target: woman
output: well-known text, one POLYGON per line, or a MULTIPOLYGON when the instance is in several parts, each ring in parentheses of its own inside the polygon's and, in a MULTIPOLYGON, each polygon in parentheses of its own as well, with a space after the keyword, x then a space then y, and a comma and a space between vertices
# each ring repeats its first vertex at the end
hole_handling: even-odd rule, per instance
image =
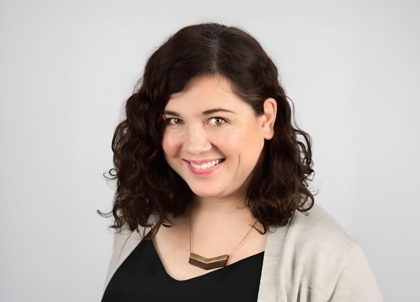
POLYGON ((126 119, 117 127, 113 141, 115 169, 110 172, 119 182, 112 214, 116 231, 113 255, 109 269, 103 301, 381 301, 381 296, 370 268, 360 248, 327 213, 315 204, 307 183, 313 173, 309 135, 292 125, 292 110, 284 91, 279 83, 277 68, 256 40, 240 29, 216 24, 200 24, 183 28, 165 42, 148 60, 141 83, 126 104, 126 119))

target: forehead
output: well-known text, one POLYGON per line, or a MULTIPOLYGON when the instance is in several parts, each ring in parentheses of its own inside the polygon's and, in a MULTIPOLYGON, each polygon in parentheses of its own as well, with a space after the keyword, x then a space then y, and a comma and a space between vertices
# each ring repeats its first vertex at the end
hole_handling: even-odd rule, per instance
POLYGON ((223 103, 227 105, 230 103, 239 101, 245 103, 242 99, 237 96, 233 91, 231 83, 225 78, 216 74, 215 76, 203 76, 192 79, 184 91, 172 94, 165 108, 176 106, 186 106, 186 103, 189 103, 189 106, 193 106, 217 104, 219 105, 223 103))

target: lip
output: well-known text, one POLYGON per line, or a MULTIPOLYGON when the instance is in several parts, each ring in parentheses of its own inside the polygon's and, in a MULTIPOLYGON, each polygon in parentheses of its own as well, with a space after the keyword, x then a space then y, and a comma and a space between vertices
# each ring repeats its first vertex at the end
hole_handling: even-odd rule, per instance
POLYGON ((191 164, 192 163, 198 165, 220 159, 225 159, 223 158, 217 158, 219 159, 203 160, 184 160, 186 163, 189 169, 193 174, 201 176, 207 176, 212 174, 217 171, 224 162, 224 160, 222 161, 218 164, 210 168, 203 170, 194 168, 191 164))

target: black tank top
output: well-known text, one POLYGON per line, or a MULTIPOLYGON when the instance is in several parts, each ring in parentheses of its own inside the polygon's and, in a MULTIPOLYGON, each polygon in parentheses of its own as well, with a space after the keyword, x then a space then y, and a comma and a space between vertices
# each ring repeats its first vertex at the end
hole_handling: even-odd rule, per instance
POLYGON ((219 302, 230 301, 253 302, 257 301, 259 287, 261 275, 264 252, 249 257, 222 268, 198 277, 181 281, 176 280, 167 274, 151 240, 142 240, 117 270, 111 279, 105 291, 102 302, 144 302, 166 302, 170 301, 197 302, 215 301, 219 302))

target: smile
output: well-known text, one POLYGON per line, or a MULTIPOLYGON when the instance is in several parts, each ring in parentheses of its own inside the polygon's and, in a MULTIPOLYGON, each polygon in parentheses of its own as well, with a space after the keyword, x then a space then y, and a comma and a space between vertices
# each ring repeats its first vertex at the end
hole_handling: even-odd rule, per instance
POLYGON ((215 160, 200 164, 195 164, 191 162, 189 162, 192 167, 193 168, 197 170, 206 170, 211 168, 217 165, 223 161, 225 159, 219 159, 215 160))

